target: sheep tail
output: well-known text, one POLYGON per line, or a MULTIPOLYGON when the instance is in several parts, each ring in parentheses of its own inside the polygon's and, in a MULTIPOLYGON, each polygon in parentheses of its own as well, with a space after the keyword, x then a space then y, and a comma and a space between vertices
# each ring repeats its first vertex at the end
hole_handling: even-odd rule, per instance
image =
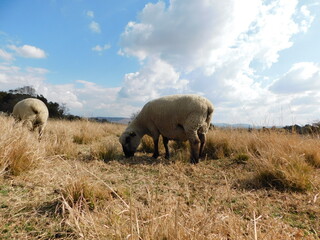
POLYGON ((207 111, 207 115, 206 122, 208 127, 209 127, 212 119, 212 115, 214 110, 212 106, 213 105, 209 105, 207 111))
POLYGON ((31 109, 36 115, 40 113, 39 112, 34 106, 31 106, 31 109))

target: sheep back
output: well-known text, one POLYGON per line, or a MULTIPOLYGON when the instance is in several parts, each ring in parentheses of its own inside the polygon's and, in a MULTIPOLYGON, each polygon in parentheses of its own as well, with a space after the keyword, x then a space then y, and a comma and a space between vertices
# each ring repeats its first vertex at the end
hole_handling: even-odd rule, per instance
POLYGON ((152 135, 152 131, 156 128, 158 132, 169 139, 186 140, 190 138, 188 135, 188 131, 193 132, 197 131, 205 134, 208 130, 211 121, 212 115, 214 109, 213 106, 209 100, 201 96, 195 95, 170 95, 172 96, 167 96, 156 99, 146 104, 138 115, 136 120, 140 122, 139 126, 145 126, 152 135))

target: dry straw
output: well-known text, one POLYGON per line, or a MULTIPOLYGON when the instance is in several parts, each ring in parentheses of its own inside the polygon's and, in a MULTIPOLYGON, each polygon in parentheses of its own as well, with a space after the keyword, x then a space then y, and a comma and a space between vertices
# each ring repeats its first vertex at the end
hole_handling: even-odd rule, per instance
POLYGON ((21 128, 14 127, 13 119, 0 117, 0 164, 2 177, 0 181, 0 239, 150 239, 154 240, 219 239, 319 239, 320 225, 318 219, 320 214, 319 199, 319 155, 316 149, 320 149, 319 139, 314 136, 304 136, 274 131, 251 131, 235 129, 214 129, 207 134, 207 145, 202 159, 198 165, 189 165, 189 144, 170 142, 171 162, 164 159, 164 149, 160 140, 161 156, 156 160, 152 159, 153 143, 149 137, 145 139, 135 157, 128 159, 124 158, 118 139, 125 126, 105 123, 96 123, 88 121, 49 121, 42 140, 38 141, 34 134, 21 128))
POLYGON ((36 135, 31 133, 26 129, 19 124, 14 123, 13 119, 0 116, 0 133, 1 131, 0 140, 0 175, 7 174, 5 173, 16 175, 35 167, 44 156, 44 152, 39 143, 36 135))

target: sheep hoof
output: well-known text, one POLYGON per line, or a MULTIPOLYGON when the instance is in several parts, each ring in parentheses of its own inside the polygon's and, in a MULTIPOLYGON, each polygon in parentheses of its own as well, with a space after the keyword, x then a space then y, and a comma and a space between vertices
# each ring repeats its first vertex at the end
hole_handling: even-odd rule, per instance
POLYGON ((156 159, 157 157, 158 159, 159 154, 153 154, 153 156, 152 157, 156 159))
POLYGON ((190 162, 191 164, 195 164, 199 163, 199 160, 197 159, 191 158, 190 162))

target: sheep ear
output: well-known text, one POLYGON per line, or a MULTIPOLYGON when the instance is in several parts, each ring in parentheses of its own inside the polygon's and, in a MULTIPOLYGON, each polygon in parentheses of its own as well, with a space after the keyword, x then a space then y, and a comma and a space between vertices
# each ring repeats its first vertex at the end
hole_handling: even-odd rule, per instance
POLYGON ((129 135, 131 137, 135 137, 136 135, 136 133, 134 132, 130 132, 129 135))

